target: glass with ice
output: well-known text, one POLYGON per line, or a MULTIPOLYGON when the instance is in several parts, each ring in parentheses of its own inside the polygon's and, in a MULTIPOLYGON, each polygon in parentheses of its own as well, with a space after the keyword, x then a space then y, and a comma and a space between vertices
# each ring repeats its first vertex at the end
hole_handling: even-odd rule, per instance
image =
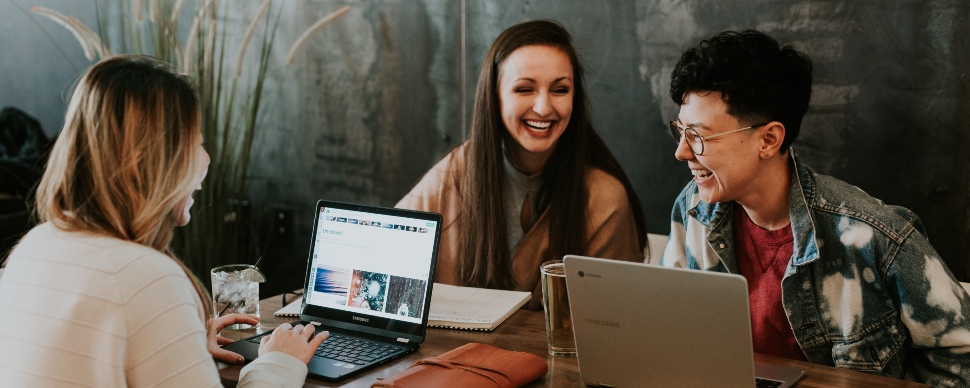
MULTIPOLYGON (((214 312, 216 317, 234 313, 250 314, 259 317, 259 283, 265 281, 265 277, 252 265, 240 264, 218 266, 211 270, 211 278, 214 312)), ((236 324, 226 327, 235 330, 253 327, 247 324, 236 324)))

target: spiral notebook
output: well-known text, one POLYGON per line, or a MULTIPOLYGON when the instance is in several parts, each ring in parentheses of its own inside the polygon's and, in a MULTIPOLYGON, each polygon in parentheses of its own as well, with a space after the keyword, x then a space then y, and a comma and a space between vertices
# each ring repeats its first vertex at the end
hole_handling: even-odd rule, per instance
POLYGON ((531 292, 525 292, 454 286, 434 282, 428 324, 431 327, 470 330, 492 331, 513 313, 527 303, 531 297, 531 292))

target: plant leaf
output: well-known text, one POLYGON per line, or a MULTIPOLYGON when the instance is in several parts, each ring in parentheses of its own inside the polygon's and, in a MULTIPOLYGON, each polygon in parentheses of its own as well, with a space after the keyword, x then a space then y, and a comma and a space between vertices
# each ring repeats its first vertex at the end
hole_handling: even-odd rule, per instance
POLYGON ((198 39, 200 26, 213 0, 208 0, 204 5, 200 7, 194 19, 190 29, 188 35, 184 48, 184 52, 182 66, 182 71, 187 72, 191 72, 194 55, 197 51, 196 46, 198 39))
POLYGON ((317 21, 310 27, 297 39, 288 52, 284 63, 288 66, 294 62, 295 58, 309 39, 312 36, 332 21, 350 11, 351 6, 346 6, 331 13, 317 21))
POLYGON ((257 26, 270 6, 271 0, 264 0, 264 1, 256 13, 245 32, 238 51, 234 69, 234 77, 238 78, 241 76, 244 57, 249 43, 254 33, 257 26))
POLYGON ((94 60, 96 55, 103 57, 110 55, 110 50, 103 46, 99 37, 89 28, 74 17, 64 15, 48 8, 37 6, 30 6, 30 11, 49 18, 59 24, 72 33, 84 52, 85 56, 88 60, 94 60))

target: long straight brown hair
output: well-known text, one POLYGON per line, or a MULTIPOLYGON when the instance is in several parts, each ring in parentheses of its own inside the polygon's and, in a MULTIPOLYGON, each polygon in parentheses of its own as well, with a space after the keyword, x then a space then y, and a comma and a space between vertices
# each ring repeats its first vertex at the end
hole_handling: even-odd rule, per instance
POLYGON ((538 20, 518 24, 503 31, 492 44, 484 60, 478 83, 468 145, 465 172, 461 179, 461 217, 459 221, 463 235, 458 244, 460 279, 469 286, 509 289, 515 286, 511 270, 511 255, 509 251, 503 192, 503 165, 502 142, 510 136, 502 121, 498 85, 502 65, 511 53, 523 46, 544 45, 558 48, 570 58, 574 74, 574 97, 571 118, 541 174, 542 183, 538 197, 538 213, 549 209, 549 259, 561 258, 566 254, 585 254, 587 247, 586 231, 588 192, 585 181, 589 168, 599 168, 616 178, 624 185, 635 219, 641 250, 645 243, 645 223, 640 203, 624 171, 592 126, 583 78, 583 69, 568 32, 556 21, 538 20))
POLYGON ((186 78, 178 75, 163 63, 146 56, 115 56, 97 63, 83 75, 70 100, 64 126, 53 147, 36 195, 36 211, 40 222, 51 222, 63 230, 88 231, 130 241, 153 248, 168 255, 179 265, 190 279, 203 304, 203 320, 210 315, 211 301, 205 287, 172 252, 169 247, 177 222, 172 212, 181 200, 194 189, 192 178, 202 162, 196 155, 195 149, 201 135, 199 128, 199 102, 194 89, 186 78))

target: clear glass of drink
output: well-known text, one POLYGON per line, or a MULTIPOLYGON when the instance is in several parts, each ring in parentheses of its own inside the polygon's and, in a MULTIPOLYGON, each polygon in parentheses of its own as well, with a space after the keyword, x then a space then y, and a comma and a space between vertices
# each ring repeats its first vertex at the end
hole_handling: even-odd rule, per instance
MULTIPOLYGON (((216 317, 232 313, 250 314, 259 317, 259 282, 253 280, 246 273, 254 269, 254 265, 238 264, 234 264, 216 267, 211 270, 211 278, 214 312, 216 317)), ((236 324, 226 327, 233 330, 246 329, 253 325, 244 324, 236 324)))
POLYGON ((552 260, 544 263, 540 266, 543 301, 549 353, 554 356, 567 357, 576 357, 576 349, 566 285, 564 266, 562 260, 552 260))

